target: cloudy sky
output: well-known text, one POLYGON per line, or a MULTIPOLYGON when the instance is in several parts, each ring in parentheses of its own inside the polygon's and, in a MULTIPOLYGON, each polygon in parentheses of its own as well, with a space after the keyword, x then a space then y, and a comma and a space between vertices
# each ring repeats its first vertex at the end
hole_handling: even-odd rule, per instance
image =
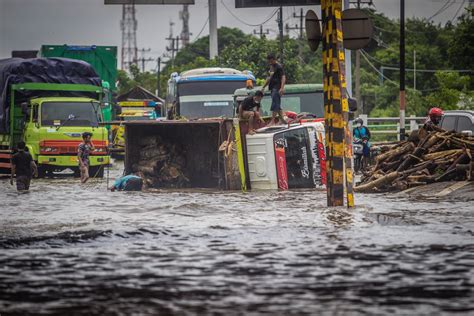
MULTIPOLYGON (((105 5, 103 0, 0 0, 0 58, 10 57, 11 50, 29 50, 38 49, 43 44, 112 45, 121 46, 120 22, 122 11, 121 6, 105 5)), ((173 30, 175 36, 181 32, 181 22, 178 16, 182 6, 137 6, 137 16, 138 24, 137 37, 138 47, 152 49, 146 57, 156 58, 166 52, 165 48, 168 43, 165 39, 170 33, 170 21, 175 22, 173 30)), ((257 28, 247 24, 260 24, 272 14, 275 8, 235 9, 233 0, 217 0, 218 8, 218 26, 238 27, 248 34, 257 28)), ((438 23, 444 23, 461 14, 470 1, 466 0, 406 0, 406 16, 431 17, 442 9, 432 20, 438 23)), ((207 0, 195 0, 195 5, 190 6, 190 27, 192 34, 191 39, 208 34, 207 16, 208 12, 207 0)), ((373 0, 376 9, 388 16, 398 18, 399 14, 399 0, 373 0)), ((299 7, 285 7, 284 12, 284 20, 292 25, 299 22, 291 17, 294 12, 299 13, 299 7)), ((270 29, 270 35, 275 35, 277 30, 276 20, 272 18, 263 27, 270 29)), ((146 68, 155 68, 155 63, 149 62, 146 68)))

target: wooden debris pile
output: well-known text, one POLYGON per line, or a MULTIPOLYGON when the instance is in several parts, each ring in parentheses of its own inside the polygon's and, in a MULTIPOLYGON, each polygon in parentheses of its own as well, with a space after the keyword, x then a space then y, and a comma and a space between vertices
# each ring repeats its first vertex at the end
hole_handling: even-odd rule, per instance
POLYGON ((433 127, 430 131, 423 129, 413 133, 408 140, 400 143, 376 157, 376 164, 362 176, 361 181, 355 188, 356 192, 376 192, 399 191, 416 186, 437 182, 456 180, 474 180, 474 137, 451 131, 447 131, 433 127))
POLYGON ((158 136, 153 135, 140 139, 140 150, 138 163, 132 166, 133 172, 140 174, 144 181, 146 187, 155 188, 180 188, 187 187, 189 183, 189 179, 186 173, 186 156, 185 149, 178 145, 165 142, 158 136))

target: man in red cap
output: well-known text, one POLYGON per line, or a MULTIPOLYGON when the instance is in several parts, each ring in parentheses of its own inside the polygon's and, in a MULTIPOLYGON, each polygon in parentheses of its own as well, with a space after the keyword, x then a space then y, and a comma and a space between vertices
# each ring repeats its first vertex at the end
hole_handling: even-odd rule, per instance
POLYGON ((438 126, 444 113, 443 113, 442 109, 435 107, 434 107, 429 110, 428 118, 424 125, 425 128, 433 127, 434 126, 438 126))

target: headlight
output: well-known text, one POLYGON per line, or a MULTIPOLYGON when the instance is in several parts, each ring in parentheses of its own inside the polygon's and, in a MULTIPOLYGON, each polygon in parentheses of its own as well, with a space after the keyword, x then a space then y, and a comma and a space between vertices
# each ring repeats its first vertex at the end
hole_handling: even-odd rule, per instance
POLYGON ((40 150, 44 152, 57 152, 58 150, 58 148, 54 147, 41 147, 40 150))

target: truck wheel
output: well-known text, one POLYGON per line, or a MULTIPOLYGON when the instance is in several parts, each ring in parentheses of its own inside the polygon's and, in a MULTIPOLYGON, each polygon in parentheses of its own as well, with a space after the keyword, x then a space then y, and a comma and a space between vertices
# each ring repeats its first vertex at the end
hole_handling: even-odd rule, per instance
POLYGON ((76 167, 72 169, 73 171, 73 175, 75 178, 79 178, 80 176, 80 171, 79 167, 76 167))
POLYGON ((101 165, 99 166, 91 166, 89 169, 89 176, 92 178, 102 178, 104 175, 104 170, 105 166, 101 165))
POLYGON ((47 174, 47 168, 44 166, 39 166, 37 167, 38 171, 38 178, 45 178, 47 174))

